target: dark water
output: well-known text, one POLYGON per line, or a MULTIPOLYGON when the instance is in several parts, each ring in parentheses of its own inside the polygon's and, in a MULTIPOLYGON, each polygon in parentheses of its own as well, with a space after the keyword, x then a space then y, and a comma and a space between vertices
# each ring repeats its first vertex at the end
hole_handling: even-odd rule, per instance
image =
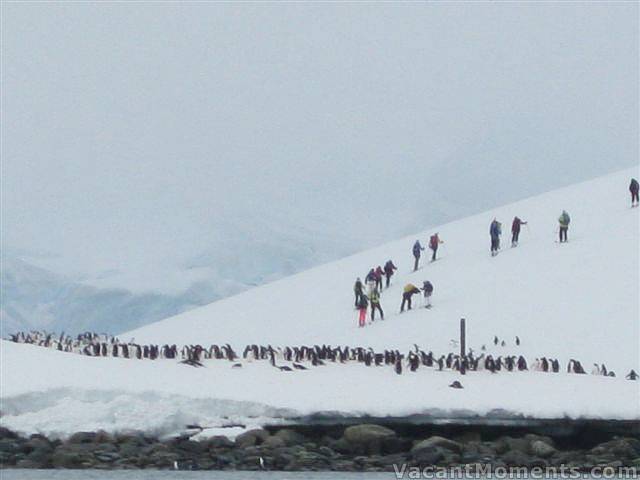
POLYGON ((162 479, 206 480, 304 480, 370 480, 395 479, 396 475, 392 472, 380 473, 319 472, 255 472, 247 471, 243 472, 233 471, 163 471, 149 470, 129 471, 125 470, 115 471, 89 470, 0 470, 0 480, 150 480, 162 479))

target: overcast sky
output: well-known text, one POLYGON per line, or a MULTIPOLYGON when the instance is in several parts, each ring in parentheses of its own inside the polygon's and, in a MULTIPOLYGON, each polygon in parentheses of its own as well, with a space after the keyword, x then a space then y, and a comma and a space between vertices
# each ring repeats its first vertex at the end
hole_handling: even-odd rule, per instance
POLYGON ((2 247, 57 255, 67 271, 101 273, 132 268, 142 271, 162 262, 185 262, 213 248, 218 256, 234 257, 262 235, 283 239, 294 228, 310 231, 317 247, 330 253, 370 245, 456 217, 638 163, 638 4, 634 2, 482 3, 260 3, 4 3, 2 12, 2 247))

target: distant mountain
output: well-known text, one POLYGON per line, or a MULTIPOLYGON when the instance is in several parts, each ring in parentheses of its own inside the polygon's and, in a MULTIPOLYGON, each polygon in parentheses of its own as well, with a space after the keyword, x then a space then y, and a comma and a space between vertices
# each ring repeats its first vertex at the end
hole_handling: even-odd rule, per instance
POLYGON ((0 277, 2 297, 0 316, 3 337, 13 331, 33 329, 43 329, 73 333, 89 330, 116 332, 138 327, 173 314, 179 313, 195 305, 190 303, 189 292, 179 296, 156 294, 134 294, 124 289, 102 289, 80 284, 30 264, 20 259, 4 255, 2 259, 1 277, 0 277))

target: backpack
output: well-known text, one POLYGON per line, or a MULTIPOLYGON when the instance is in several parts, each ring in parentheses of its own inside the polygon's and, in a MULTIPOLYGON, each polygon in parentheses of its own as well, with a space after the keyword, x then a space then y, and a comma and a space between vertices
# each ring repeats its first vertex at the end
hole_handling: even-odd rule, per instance
POLYGON ((423 284, 423 290, 428 293, 432 293, 433 291, 433 286, 430 281, 425 281, 423 284))
POLYGON ((413 248, 413 252, 414 256, 419 256, 421 250, 421 246, 419 242, 418 241, 414 244, 413 248))
POLYGON ((437 248, 438 244, 438 239, 437 235, 432 235, 430 238, 430 247, 433 249, 437 248))
POLYGON ((359 304, 359 308, 367 308, 368 306, 368 301, 366 296, 364 295, 363 295, 360 300, 359 304))

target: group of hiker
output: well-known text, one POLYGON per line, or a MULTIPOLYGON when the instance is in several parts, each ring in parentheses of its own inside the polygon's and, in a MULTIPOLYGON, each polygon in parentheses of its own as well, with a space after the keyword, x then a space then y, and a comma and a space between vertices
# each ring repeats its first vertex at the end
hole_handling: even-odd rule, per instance
MULTIPOLYGON (((495 217, 490 225, 489 233, 491 240, 491 255, 495 257, 500 249, 500 237, 502 234, 502 224, 495 217)), ((571 219, 567 211, 564 209, 558 219, 559 227, 559 243, 565 243, 568 241, 568 230, 571 219)), ((512 222, 511 233, 512 231, 511 243, 511 247, 516 247, 519 242, 519 237, 522 225, 527 225, 527 222, 515 216, 512 222)))
MULTIPOLYGON (((500 247, 500 237, 502 233, 502 225, 495 217, 490 225, 491 251, 491 256, 496 256, 500 247)), ((512 222, 511 232, 512 232, 511 244, 512 248, 517 246, 519 241, 519 237, 522 225, 527 225, 527 222, 522 220, 517 216, 515 216, 512 222)))
MULTIPOLYGON (((355 300, 355 306, 359 311, 359 327, 365 327, 367 310, 371 303, 371 321, 375 321, 375 311, 379 312, 381 317, 384 321, 384 314, 380 304, 380 296, 382 291, 383 275, 386 279, 386 289, 390 286, 391 278, 397 268, 390 259, 383 268, 379 265, 375 268, 371 268, 365 279, 365 284, 358 278, 354 286, 355 300)), ((424 281, 422 289, 410 283, 405 286, 403 290, 400 312, 404 312, 406 306, 411 311, 413 295, 423 292, 426 309, 431 307, 431 296, 433 292, 433 285, 428 281, 424 281)), ((495 217, 490 225, 489 233, 491 240, 491 256, 496 256, 500 248, 500 238, 502 234, 502 225, 495 217)), ((558 219, 559 244, 568 242, 568 231, 571 219, 567 211, 563 210, 558 219)), ((515 215, 511 227, 511 247, 517 247, 522 226, 528 223, 515 215)), ((629 187, 631 195, 631 207, 637 207, 640 203, 639 191, 640 185, 636 179, 632 178, 629 187)), ((431 262, 436 261, 438 246, 443 243, 437 232, 429 238, 429 248, 432 252, 431 262)), ((417 239, 413 246, 412 251, 414 258, 414 272, 419 269, 419 261, 425 249, 417 239)))
MULTIPOLYGON (((355 307, 359 311, 358 323, 359 327, 364 327, 366 323, 367 311, 370 306, 370 322, 375 321, 375 317, 376 311, 379 312, 381 320, 384 320, 384 312, 381 306, 380 302, 383 280, 382 282, 383 275, 386 279, 385 288, 390 286, 391 277, 397 269, 392 260, 388 260, 383 268, 380 266, 371 269, 365 277, 365 283, 358 277, 354 285, 355 307)), ((424 292, 425 303, 427 308, 431 307, 430 298, 433 292, 433 285, 428 281, 424 281, 422 290, 412 284, 408 284, 404 287, 400 312, 403 312, 406 304, 411 310, 412 304, 411 297, 417 293, 424 292)))
POLYGON ((380 295, 382 290, 383 276, 386 278, 386 288, 390 287, 390 280, 397 268, 390 259, 385 263, 384 268, 379 265, 375 268, 371 268, 365 278, 365 284, 358 277, 354 285, 355 301, 355 306, 359 312, 359 327, 364 327, 366 323, 367 308, 371 305, 371 322, 375 321, 375 314, 377 310, 384 321, 384 313, 380 304, 380 295), (365 285, 367 290, 365 294, 365 285))
MULTIPOLYGON (((437 251, 440 244, 444 243, 439 237, 439 233, 434 233, 430 238, 429 243, 429 247, 432 251, 432 255, 431 260, 432 262, 436 260, 437 251)), ((414 271, 417 271, 419 267, 419 261, 421 256, 421 252, 426 249, 421 245, 419 240, 416 241, 413 247, 414 265, 414 271)))

